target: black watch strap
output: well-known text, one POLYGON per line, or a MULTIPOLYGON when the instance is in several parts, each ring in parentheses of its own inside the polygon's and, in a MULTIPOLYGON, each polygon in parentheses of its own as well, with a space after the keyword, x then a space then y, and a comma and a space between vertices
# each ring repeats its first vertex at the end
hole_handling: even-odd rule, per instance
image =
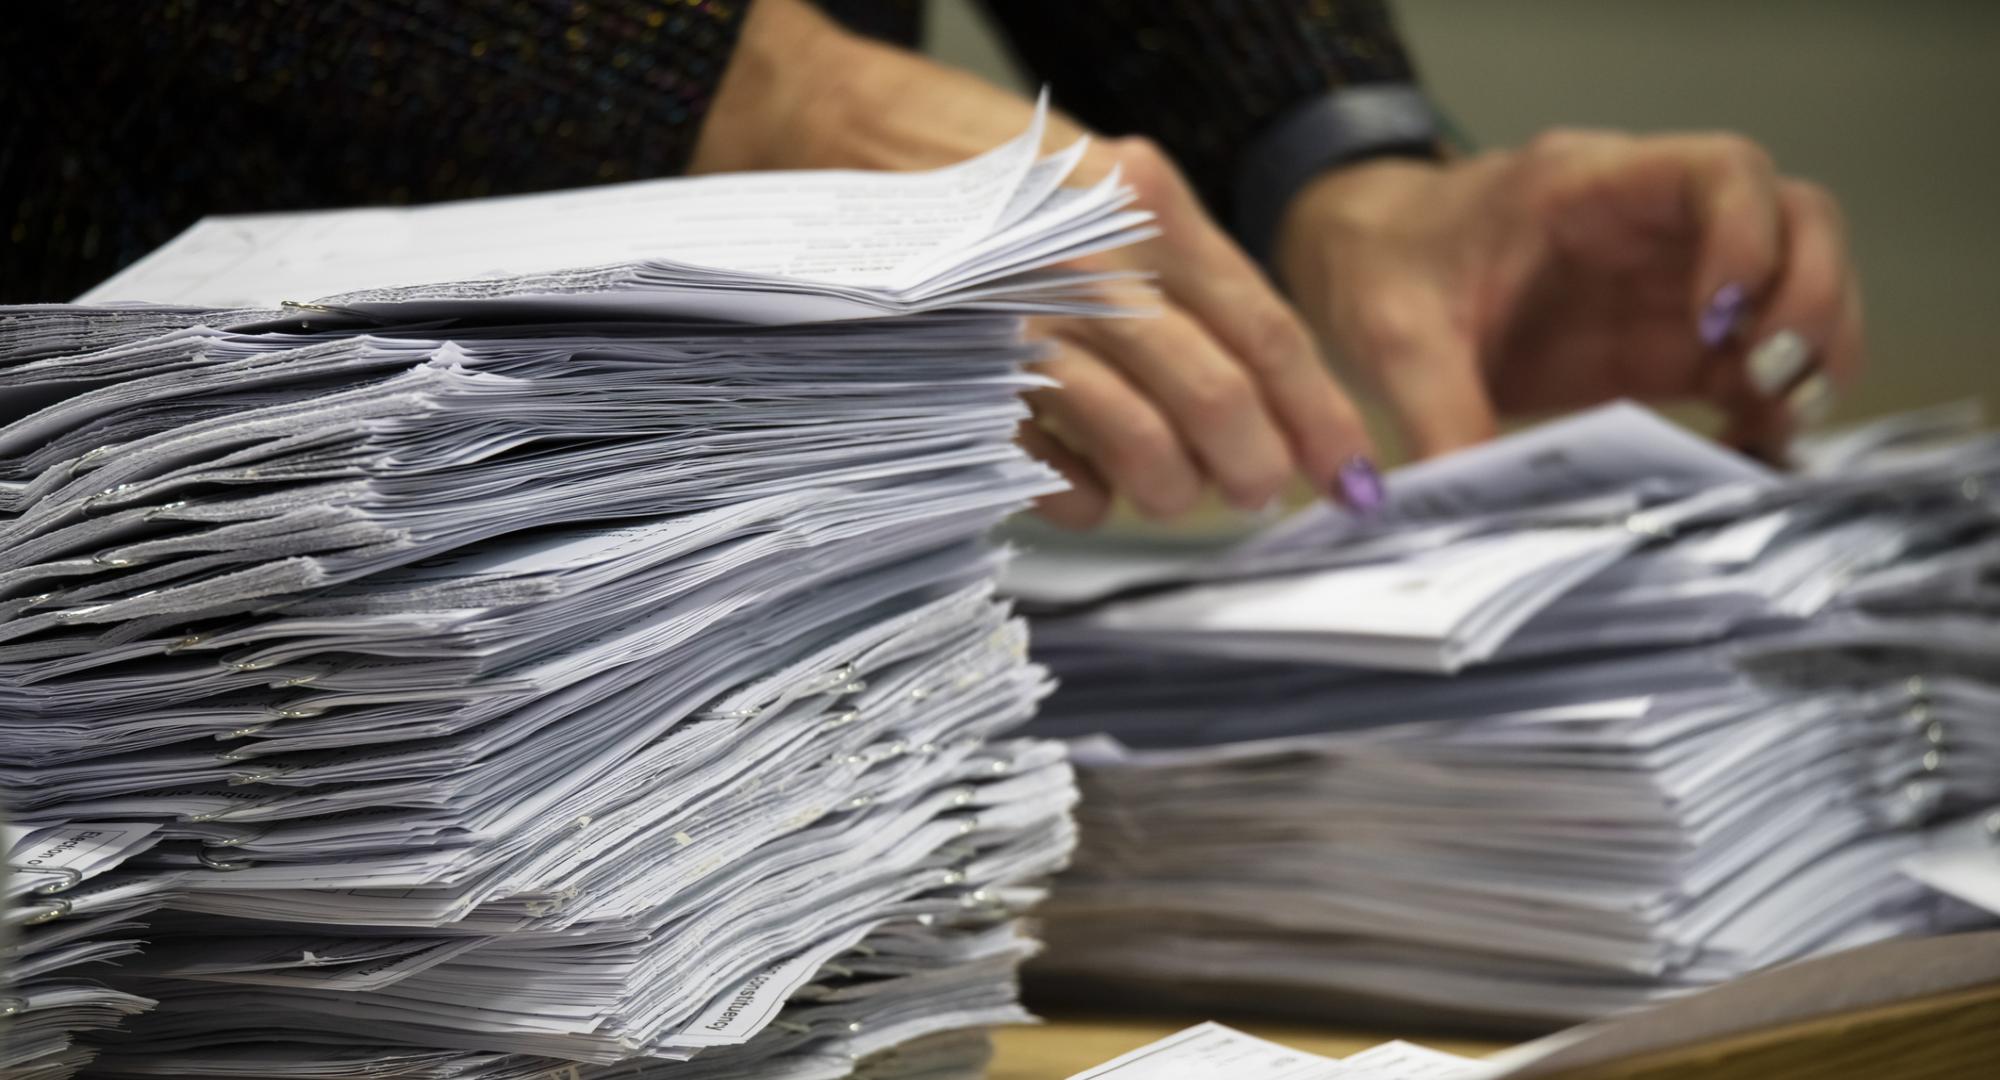
POLYGON ((1247 251, 1262 264, 1270 266, 1282 217, 1293 196, 1311 180, 1331 168, 1372 157, 1407 156, 1437 159, 1443 131, 1438 115, 1418 86, 1401 82, 1357 84, 1341 87, 1305 102, 1282 115, 1251 143, 1240 165, 1234 193, 1234 232, 1247 251))

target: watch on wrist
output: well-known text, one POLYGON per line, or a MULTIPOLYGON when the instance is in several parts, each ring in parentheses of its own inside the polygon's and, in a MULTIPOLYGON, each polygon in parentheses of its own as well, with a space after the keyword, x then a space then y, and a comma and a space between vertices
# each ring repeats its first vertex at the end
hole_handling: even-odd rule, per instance
POLYGON ((1386 155, 1441 160, 1446 124, 1417 85, 1401 82, 1346 85, 1302 103, 1279 117, 1250 144, 1239 167, 1234 193, 1233 231, 1244 248, 1261 263, 1269 267, 1281 221, 1292 198, 1312 180, 1332 168, 1386 155))

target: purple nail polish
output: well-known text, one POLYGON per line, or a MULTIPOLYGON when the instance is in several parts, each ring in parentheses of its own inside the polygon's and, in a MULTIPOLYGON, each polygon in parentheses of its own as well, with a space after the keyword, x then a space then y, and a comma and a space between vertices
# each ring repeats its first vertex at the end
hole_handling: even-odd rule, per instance
POLYGON ((1357 513, 1366 516, 1379 511, 1387 501, 1383 479, 1373 462, 1366 455, 1355 455, 1342 464, 1338 471, 1338 484, 1342 501, 1357 513))
POLYGON ((1721 286, 1716 290, 1698 322, 1698 334, 1703 346, 1710 348, 1717 348, 1733 333, 1744 312, 1748 296, 1742 284, 1731 282, 1721 286))

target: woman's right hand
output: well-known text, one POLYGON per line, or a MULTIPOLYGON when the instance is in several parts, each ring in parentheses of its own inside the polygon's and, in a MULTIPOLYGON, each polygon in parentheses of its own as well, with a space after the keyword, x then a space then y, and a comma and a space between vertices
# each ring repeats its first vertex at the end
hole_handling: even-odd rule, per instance
MULTIPOLYGON (((1151 312, 1128 317, 1035 319, 1030 331, 1050 349, 1038 367, 1061 386, 1029 395, 1035 417, 1020 433, 1025 448, 1069 478, 1071 490, 1043 498, 1037 510, 1058 525, 1085 529, 1101 522, 1119 496, 1150 518, 1173 519, 1193 509, 1209 488, 1238 509, 1261 509, 1302 473, 1315 490, 1363 505, 1378 493, 1367 435, 1357 410, 1323 361, 1307 329, 1262 272, 1213 221, 1167 155, 1142 139, 1094 140, 1071 182, 1089 184, 1117 169, 1162 230, 1158 238, 1081 261, 1085 269, 1133 271, 1158 285, 1151 312)), ((742 39, 696 150, 695 172, 777 168, 930 168, 965 159, 1016 136, 1031 123, 1034 105, 1012 93, 908 52, 847 33, 802 0, 760 0, 746 20, 742 39)), ((1046 145, 1061 148, 1085 133, 1072 120, 1052 115, 1046 145)))
POLYGON ((1061 387, 1029 396, 1037 418, 1023 431, 1023 444, 1070 479, 1072 490, 1043 499, 1040 511, 1055 524, 1084 529, 1101 522, 1119 495, 1151 519, 1170 520, 1193 509, 1208 488, 1239 510, 1264 508, 1301 473, 1318 493, 1365 505, 1378 489, 1367 432, 1353 403, 1323 361, 1306 327, 1251 259, 1210 218, 1172 161, 1145 139, 1120 139, 1093 145, 1085 181, 1117 168, 1162 230, 1155 239, 1087 260, 1089 269, 1124 270, 1146 275, 1157 284, 1156 313, 1151 316, 1038 320, 1031 328, 1052 350, 1041 366, 1061 387))

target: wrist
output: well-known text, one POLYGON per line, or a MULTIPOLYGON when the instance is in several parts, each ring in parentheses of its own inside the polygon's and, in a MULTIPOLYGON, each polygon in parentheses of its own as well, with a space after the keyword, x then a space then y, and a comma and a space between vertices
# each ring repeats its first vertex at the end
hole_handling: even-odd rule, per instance
POLYGON ((1324 295, 1333 269, 1329 261, 1338 258, 1340 249, 1400 218, 1401 208, 1433 191, 1445 168, 1440 162, 1408 157, 1376 157, 1331 169, 1303 185, 1282 210, 1272 252, 1272 268, 1287 293, 1300 300, 1324 295))
MULTIPOLYGON (((979 78, 937 64, 907 50, 849 32, 801 0, 758 0, 704 131, 693 171, 817 168, 900 170, 931 168, 963 161, 1019 135, 1033 119, 1034 103, 979 78)), ((1051 114, 1044 145, 1065 146, 1084 133, 1073 121, 1051 114)))
POLYGON ((813 130, 829 86, 840 84, 840 72, 859 40, 803 0, 763 0, 751 5, 703 126, 688 171, 698 173, 748 171, 804 167, 809 154, 804 137, 813 130))
POLYGON ((1302 189, 1336 168, 1385 157, 1435 159, 1440 153, 1437 116, 1420 89, 1409 82, 1389 81, 1340 86, 1297 103, 1274 120, 1243 149, 1234 186, 1232 220, 1234 233, 1252 256, 1269 267, 1274 262, 1284 213, 1302 189))
MULTIPOLYGON (((1033 121, 1034 102, 970 74, 948 68, 902 48, 850 35, 841 59, 827 67, 826 78, 815 80, 798 138, 803 167, 902 170, 937 168, 973 158, 1022 134, 1033 121)), ((1079 126, 1052 111, 1044 135, 1044 148, 1065 146, 1085 134, 1079 126)), ((1083 179, 1081 169, 1071 182, 1083 179)))

